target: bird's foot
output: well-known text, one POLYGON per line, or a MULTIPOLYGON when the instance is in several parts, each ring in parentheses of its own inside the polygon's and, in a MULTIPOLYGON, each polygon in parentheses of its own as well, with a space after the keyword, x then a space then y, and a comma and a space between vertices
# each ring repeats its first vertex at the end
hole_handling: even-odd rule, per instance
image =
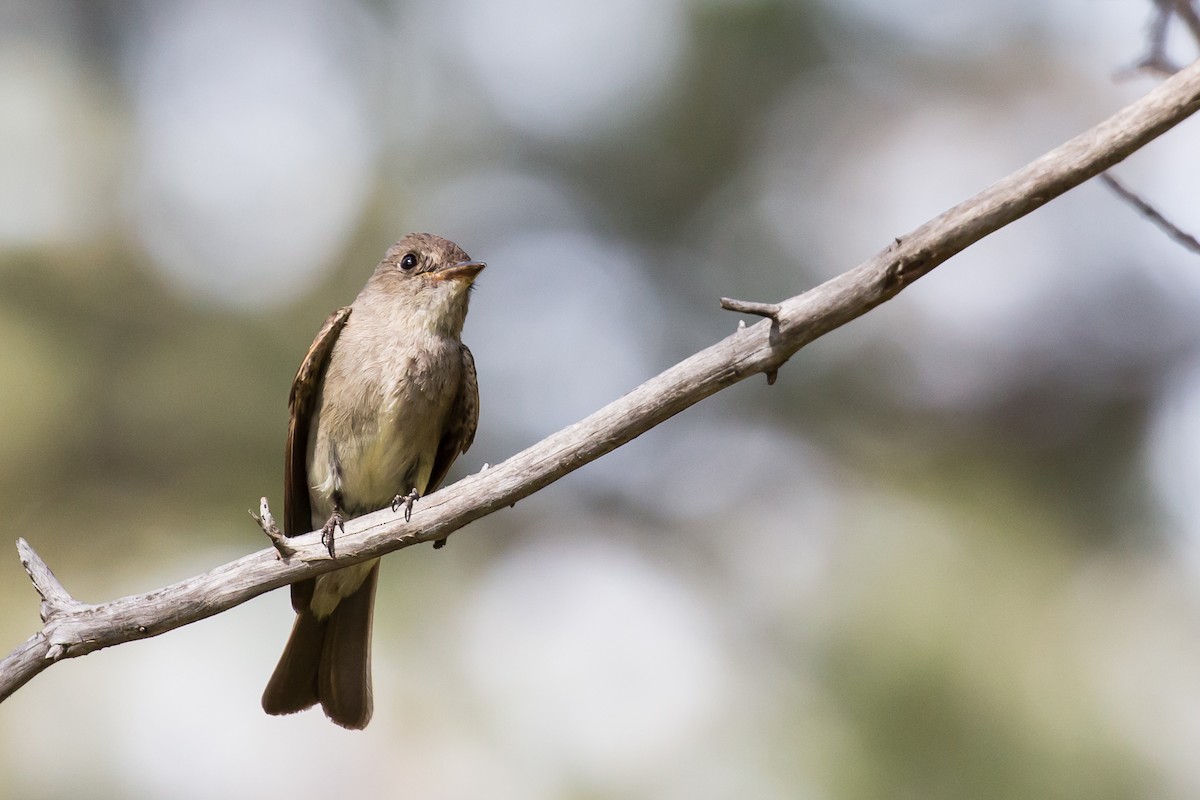
POLYGON ((321 542, 327 549, 331 558, 335 557, 334 530, 339 528, 344 534, 344 518, 340 510, 335 508, 333 512, 322 528, 321 542))
POLYGON ((393 500, 391 506, 393 513, 397 513, 403 505, 405 522, 410 522, 414 503, 422 497, 415 487, 408 495, 396 495, 393 500))

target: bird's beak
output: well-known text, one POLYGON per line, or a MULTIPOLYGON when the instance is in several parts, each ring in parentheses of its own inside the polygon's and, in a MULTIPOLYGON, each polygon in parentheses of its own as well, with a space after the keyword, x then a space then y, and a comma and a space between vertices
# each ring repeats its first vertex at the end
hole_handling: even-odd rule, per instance
POLYGON ((486 266, 486 262, 468 261, 454 264, 436 271, 431 275, 437 280, 462 280, 470 284, 486 266))

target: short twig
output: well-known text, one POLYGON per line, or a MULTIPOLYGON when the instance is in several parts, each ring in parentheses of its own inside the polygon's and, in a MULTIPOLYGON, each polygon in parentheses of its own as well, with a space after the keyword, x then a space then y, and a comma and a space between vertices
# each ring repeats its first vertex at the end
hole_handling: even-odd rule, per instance
POLYGON ((41 557, 36 553, 25 539, 18 538, 17 547, 21 563, 43 601, 41 616, 44 622, 57 613, 65 611, 82 604, 72 598, 41 557))
POLYGON ((1109 173, 1105 172, 1098 177, 1119 197, 1156 225, 1173 239, 1192 252, 1200 253, 1200 241, 1171 222, 1149 203, 1127 188, 1109 173))
MULTIPOLYGON (((772 320, 772 337, 776 336, 779 330, 782 308, 779 304, 740 300, 732 298, 722 297, 720 301, 722 308, 741 313, 745 313, 765 317, 772 320)), ((777 377, 777 369, 768 369, 763 371, 766 376, 768 385, 773 385, 777 377)), ((746 327, 743 321, 739 320, 738 330, 742 330, 746 327)))
POLYGON ((88 606, 72 598, 44 561, 23 538, 18 538, 17 545, 20 560, 36 590, 42 598, 40 609, 40 617, 47 627, 43 633, 51 633, 46 638, 49 646, 44 657, 49 661, 55 661, 67 655, 69 641, 60 639, 50 632, 51 624, 55 619, 66 617, 88 606))
POLYGON ((260 502, 260 510, 259 514, 249 511, 250 515, 258 524, 262 531, 266 534, 277 551, 281 559, 286 560, 295 554, 296 550, 287 543, 285 534, 278 527, 269 508, 267 497, 261 497, 260 502))
POLYGON ((778 324, 781 308, 779 304, 739 300, 732 298, 722 297, 720 301, 722 308, 741 313, 745 313, 769 318, 778 324))

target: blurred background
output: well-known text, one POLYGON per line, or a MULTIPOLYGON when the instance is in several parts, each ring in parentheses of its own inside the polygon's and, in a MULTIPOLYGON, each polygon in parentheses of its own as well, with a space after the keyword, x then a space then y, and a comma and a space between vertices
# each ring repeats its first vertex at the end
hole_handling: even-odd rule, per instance
MULTIPOLYGON (((0 797, 763 798, 1187 798, 1200 790, 1200 262, 1092 182, 970 249, 886 305, 799 352, 769 389, 761 377, 725 391, 524 502, 467 527, 442 551, 416 547, 386 559, 375 618, 375 720, 362 734, 338 730, 317 711, 270 719, 258 700, 292 623, 283 590, 170 634, 64 662, 39 675, 0 708, 0 797)), ((735 329, 718 297, 782 300, 852 267, 910 229, 1088 127, 1158 83, 1127 70, 1145 51, 1149 0, 927 0, 379 1, 12 2, 0 15, 0 540, 26 536, 77 598, 95 602, 155 589, 266 545, 247 513, 265 493, 279 508, 289 380, 326 313, 350 301, 388 245, 410 229, 442 233, 487 262, 464 334, 478 362, 483 406, 478 438, 454 475, 499 462, 735 329)), ((1186 229, 1199 232, 1200 120, 1191 120, 1115 170, 1186 229)), ((11 548, 0 560, 0 648, 7 653, 39 628, 37 599, 11 548)), ((1176 32, 1171 50, 1185 63, 1195 50, 1176 32)))

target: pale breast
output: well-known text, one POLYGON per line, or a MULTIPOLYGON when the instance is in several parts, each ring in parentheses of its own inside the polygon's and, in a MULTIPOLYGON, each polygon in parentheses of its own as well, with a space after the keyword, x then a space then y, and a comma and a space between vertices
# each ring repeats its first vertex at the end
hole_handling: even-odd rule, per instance
POLYGON ((381 331, 351 324, 342 334, 330 358, 310 436, 309 480, 314 526, 320 526, 332 511, 335 491, 340 493, 344 512, 351 517, 386 507, 397 494, 426 490, 443 430, 461 378, 461 359, 457 341, 394 325, 381 331))

